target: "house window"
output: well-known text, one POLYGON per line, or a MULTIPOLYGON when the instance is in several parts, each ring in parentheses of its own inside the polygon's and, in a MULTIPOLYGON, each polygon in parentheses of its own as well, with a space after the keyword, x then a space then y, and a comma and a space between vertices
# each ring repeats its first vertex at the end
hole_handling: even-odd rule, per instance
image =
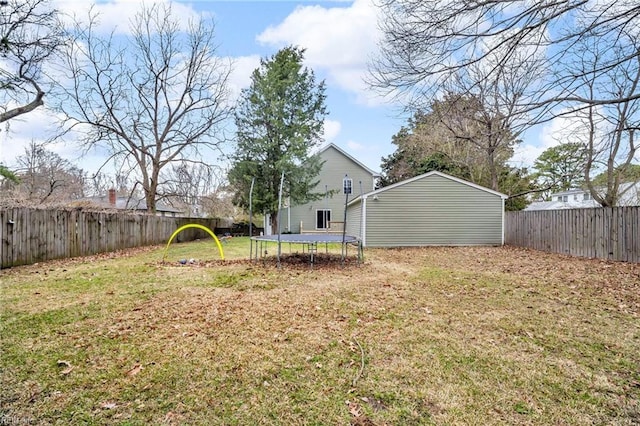
POLYGON ((343 180, 343 194, 352 194, 352 183, 353 183, 351 178, 345 177, 343 180))
POLYGON ((331 221, 331 210, 325 209, 320 209, 316 210, 316 229, 328 229, 330 221, 331 221))
POLYGON ((590 193, 584 193, 583 200, 588 201, 586 200, 591 200, 592 198, 590 193))
POLYGON ((558 196, 557 200, 560 201, 564 202, 568 202, 568 195, 563 195, 565 196, 558 196))
POLYGON ((578 199, 578 194, 574 194, 573 198, 576 202, 578 199))

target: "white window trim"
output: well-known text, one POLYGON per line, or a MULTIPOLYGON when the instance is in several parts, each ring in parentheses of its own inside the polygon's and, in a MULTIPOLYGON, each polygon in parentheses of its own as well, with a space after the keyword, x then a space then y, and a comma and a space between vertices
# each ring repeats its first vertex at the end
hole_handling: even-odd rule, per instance
POLYGON ((347 180, 349 183, 349 187, 351 190, 352 191, 348 194, 353 194, 353 179, 351 178, 346 177, 344 178, 343 179, 343 192, 342 190, 343 195, 347 193, 346 192, 345 190, 347 186, 346 184, 347 180))

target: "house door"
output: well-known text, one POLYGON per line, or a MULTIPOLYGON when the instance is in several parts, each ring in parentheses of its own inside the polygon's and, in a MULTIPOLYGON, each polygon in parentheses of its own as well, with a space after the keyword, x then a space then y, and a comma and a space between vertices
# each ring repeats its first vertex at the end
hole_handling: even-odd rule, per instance
POLYGON ((327 209, 320 209, 316 210, 316 229, 320 230, 324 229, 328 229, 330 221, 331 221, 331 210, 327 209))

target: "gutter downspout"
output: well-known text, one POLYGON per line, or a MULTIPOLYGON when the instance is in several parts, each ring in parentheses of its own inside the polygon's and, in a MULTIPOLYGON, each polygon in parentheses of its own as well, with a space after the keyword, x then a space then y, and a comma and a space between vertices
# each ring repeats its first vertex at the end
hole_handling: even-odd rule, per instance
POLYGON ((366 205, 367 197, 366 195, 362 198, 361 215, 361 221, 362 225, 361 227, 362 229, 361 234, 362 248, 366 247, 366 205))
POLYGON ((501 245, 504 246, 505 244, 505 199, 501 197, 502 205, 502 220, 501 218, 502 223, 501 232, 502 230, 501 241, 501 245))

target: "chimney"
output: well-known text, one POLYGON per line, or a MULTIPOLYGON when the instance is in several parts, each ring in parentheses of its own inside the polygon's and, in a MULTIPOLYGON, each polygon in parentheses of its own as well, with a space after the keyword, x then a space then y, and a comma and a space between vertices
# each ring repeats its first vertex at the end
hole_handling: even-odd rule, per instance
POLYGON ((109 189, 108 194, 109 205, 114 206, 116 205, 116 190, 114 189, 109 189))

